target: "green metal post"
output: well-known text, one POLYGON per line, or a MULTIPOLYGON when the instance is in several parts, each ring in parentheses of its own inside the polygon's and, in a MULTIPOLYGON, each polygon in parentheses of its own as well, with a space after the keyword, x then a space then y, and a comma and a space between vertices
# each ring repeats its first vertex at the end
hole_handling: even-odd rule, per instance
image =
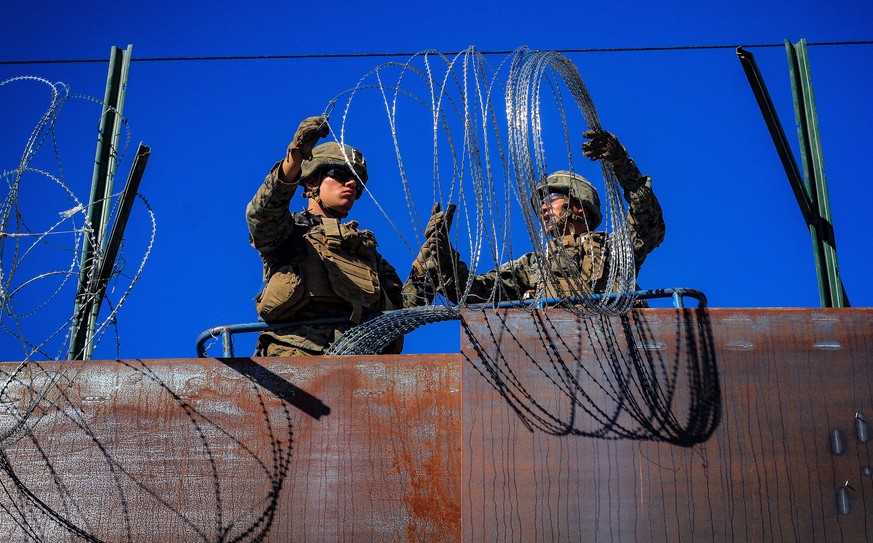
POLYGON ((797 201, 806 224, 812 224, 814 220, 811 202, 801 173, 798 167, 789 143, 753 54, 739 46, 736 52, 747 77, 781 161, 790 185, 797 201))
POLYGON ((95 275, 105 249, 111 198, 121 131, 121 122, 132 50, 132 44, 124 51, 117 47, 112 47, 97 146, 88 211, 88 222, 92 230, 91 235, 84 236, 73 322, 71 326, 68 359, 89 359, 93 346, 92 322, 96 322, 99 306, 94 288, 96 281, 95 275))
POLYGON ((808 226, 813 246, 813 251, 819 287, 821 307, 849 307, 849 302, 840 278, 837 263, 835 238, 832 224, 819 134, 805 40, 801 40, 795 48, 787 39, 785 43, 788 55, 802 157, 805 176, 801 175, 753 55, 741 47, 737 47, 737 53, 771 135, 804 219, 808 226))
POLYGON ((91 290, 94 296, 92 317, 89 323, 88 341, 85 346, 85 354, 84 359, 90 359, 93 349, 93 338, 96 330, 97 318, 122 240, 127 223, 150 153, 150 148, 140 143, 126 184, 120 197, 120 202, 105 249, 101 256, 101 259, 96 262, 97 270, 96 280, 91 290))
POLYGON ((822 307, 846 307, 848 303, 839 274, 835 237, 832 222, 821 142, 813 90, 811 72, 805 39, 801 39, 798 43, 793 44, 788 40, 784 40, 788 58, 804 175, 804 183, 813 211, 813 220, 809 225, 814 251, 819 282, 819 288, 822 307))

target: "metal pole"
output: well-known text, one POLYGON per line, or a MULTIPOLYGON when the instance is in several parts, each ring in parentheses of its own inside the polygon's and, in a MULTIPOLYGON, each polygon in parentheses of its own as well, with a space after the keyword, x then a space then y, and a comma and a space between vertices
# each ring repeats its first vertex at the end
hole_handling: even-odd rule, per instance
POLYGON ((805 52, 805 43, 803 39, 803 60, 799 59, 786 39, 792 84, 795 94, 795 111, 797 116, 802 158, 806 175, 802 177, 753 55, 739 47, 737 53, 766 123, 811 236, 821 307, 840 307, 849 306, 838 272, 833 229, 831 223, 824 169, 808 65, 805 52), (820 178, 810 182, 810 172, 820 172, 820 178), (799 99, 797 94, 803 94, 804 98, 799 99), (811 134, 807 127, 813 126, 811 134), (824 194, 823 200, 819 195, 824 194))
POLYGON ((812 206, 802 176, 790 147, 762 76, 752 53, 738 46, 736 52, 749 82, 779 156, 804 219, 807 224, 811 224, 813 220, 812 206))
POLYGON ((848 304, 840 277, 837 259, 835 237, 832 222, 822 148, 812 83, 811 69, 808 56, 805 39, 801 39, 798 43, 792 45, 788 39, 784 41, 789 64, 802 161, 804 168, 804 180, 814 211, 814 220, 810 225, 810 232, 819 265, 818 265, 821 301, 822 307, 846 307, 848 304))
POLYGON ((127 223, 150 153, 150 147, 140 144, 125 186, 122 192, 119 205, 106 246, 97 265, 98 271, 94 285, 94 300, 88 324, 88 334, 83 359, 90 360, 93 350, 93 341, 96 330, 98 315, 122 240, 127 223))
POLYGON ((84 235, 73 321, 71 327, 68 360, 87 359, 91 350, 85 346, 94 341, 89 333, 91 320, 99 311, 99 303, 95 304, 96 300, 94 285, 98 261, 105 248, 105 237, 110 209, 109 203, 112 191, 121 127, 121 119, 126 91, 132 45, 128 45, 126 52, 117 47, 112 47, 97 145, 88 210, 88 224, 91 229, 91 235, 84 235))

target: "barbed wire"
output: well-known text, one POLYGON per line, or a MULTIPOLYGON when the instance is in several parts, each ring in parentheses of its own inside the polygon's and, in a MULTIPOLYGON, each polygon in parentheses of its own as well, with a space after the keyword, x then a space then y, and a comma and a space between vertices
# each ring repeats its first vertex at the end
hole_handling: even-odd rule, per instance
MULTIPOLYGON (((58 114, 72 102, 97 104, 109 114, 119 113, 95 98, 70 92, 69 85, 31 76, 19 76, 0 82, 0 101, 8 98, 2 93, 17 85, 36 83, 49 87, 48 105, 27 137, 16 166, 0 171, 0 180, 4 181, 7 189, 0 206, 0 334, 5 335, 4 341, 19 344, 20 357, 5 351, 4 356, 22 360, 20 368, 35 360, 65 360, 71 343, 71 327, 76 318, 74 304, 82 262, 83 239, 89 237, 93 247, 99 247, 93 227, 88 218, 89 205, 76 194, 90 188, 77 180, 65 179, 60 146, 56 132, 62 125, 58 114), (51 168, 30 166, 42 153, 51 155, 40 161, 55 164, 51 168)), ((157 228, 155 216, 143 195, 138 195, 148 216, 150 235, 142 255, 128 261, 140 263, 133 273, 126 272, 125 258, 117 258, 109 281, 115 289, 105 297, 109 310, 102 311, 94 332, 94 346, 115 326, 118 313, 138 280, 153 247, 157 228)), ((48 380, 39 387, 27 407, 19 409, 15 424, 8 428, 0 428, 0 449, 30 423, 35 405, 51 401, 58 392, 58 380, 48 380)), ((126 135, 123 146, 112 151, 121 163, 130 140, 130 128, 123 118, 126 135)), ((6 402, 5 393, 21 370, 17 370, 0 383, 0 402, 6 402)), ((94 301, 99 291, 94 284, 86 284, 84 290, 94 301)), ((120 195, 115 194, 107 199, 117 208, 120 195)), ((61 364, 57 376, 63 377, 68 365, 61 364)), ((92 283, 101 280, 93 274, 86 280, 92 283)), ((120 342, 116 328, 116 354, 120 342)), ((99 124, 99 114, 93 121, 99 124)))
MULTIPOLYGON (((118 529, 132 539, 134 507, 153 507, 199 539, 261 541, 267 538, 291 462, 293 430, 289 396, 280 396, 282 407, 272 416, 256 379, 249 377, 258 396, 262 420, 252 419, 255 434, 266 435, 272 446, 272 462, 190 403, 147 365, 122 363, 128 381, 154 384, 189 421, 185 429, 210 460, 196 474, 212 491, 217 515, 212 528, 206 529, 181 506, 124 461, 123 450, 108 446, 110 438, 93 431, 70 390, 85 367, 65 360, 46 371, 29 363, 34 357, 57 358, 68 349, 73 314, 50 324, 50 333, 33 335, 26 325, 53 303, 73 303, 69 277, 78 277, 83 237, 93 235, 86 208, 64 177, 54 131, 59 108, 71 97, 68 86, 31 78, 52 88, 51 104, 28 139, 18 165, 0 176, 10 188, 0 210, 0 328, 23 345, 24 360, 0 382, 0 400, 13 422, 0 430, 0 485, 13 505, 5 510, 25 536, 40 541, 51 523, 72 538, 100 541, 99 511, 82 509, 56 459, 69 451, 69 440, 40 441, 32 423, 49 414, 90 446, 105 489, 115 501, 118 529), (212 451, 235 451, 234 462, 247 462, 272 483, 270 494, 257 500, 251 516, 222 506, 222 477, 212 451), (62 207, 42 206, 38 212, 52 218, 46 228, 31 227, 30 212, 19 204, 34 179, 46 179, 61 190, 62 207), (16 442, 35 453, 36 464, 50 478, 53 492, 38 496, 13 469, 22 457, 7 453, 16 442), (40 291, 45 297, 24 311, 15 303, 22 292, 58 277, 61 285, 40 291), (58 174, 29 166, 47 138, 52 140, 58 174), (48 251, 62 252, 64 267, 43 266, 39 256, 48 251)), ((355 88, 330 102, 326 112, 345 99, 335 135, 342 141, 365 95, 375 95, 389 130, 409 219, 388 212, 367 192, 413 256, 424 241, 427 213, 433 202, 458 205, 451 240, 459 256, 447 275, 428 279, 427 289, 444 292, 434 302, 377 317, 347 332, 331 346, 330 354, 378 353, 391 340, 429 323, 461 319, 461 310, 483 303, 471 295, 472 275, 464 275, 461 258, 474 273, 496 267, 522 254, 532 254, 541 271, 539 285, 556 282, 554 261, 569 261, 561 275, 582 277, 571 258, 549 243, 550 234, 531 204, 537 185, 555 164, 573 171, 583 128, 600 127, 593 103, 575 66, 561 54, 520 49, 493 67, 473 48, 451 58, 433 51, 416 55, 406 62, 385 64, 367 74, 355 88), (422 142, 433 150, 432 164, 407 164, 407 151, 422 142)), ((677 351, 673 360, 638 349, 652 334, 625 321, 618 332, 606 316, 623 315, 632 307, 635 272, 623 201, 614 171, 601 167, 608 209, 606 231, 612 248, 608 282, 617 285, 621 295, 605 302, 585 296, 593 287, 581 279, 569 282, 569 295, 582 300, 565 308, 579 316, 594 349, 592 365, 562 341, 557 325, 528 308, 543 341, 529 350, 497 313, 484 321, 492 336, 480 339, 465 327, 478 358, 468 361, 504 397, 527 427, 548 433, 608 439, 652 439, 689 447, 708 439, 720 420, 720 396, 710 333, 684 333, 690 355, 677 351), (523 379, 500 350, 500 339, 510 336, 531 367, 545 375, 552 386, 547 392, 523 379), (689 389, 685 413, 675 403, 689 389)), ((111 276, 122 294, 110 305, 95 334, 97 343, 112 330, 151 253, 158 225, 147 201, 139 194, 149 218, 150 238, 134 274, 125 274, 122 258, 111 276)), ((539 287, 529 298, 531 309, 545 300, 547 290, 539 287)), ((485 297, 491 303, 501 299, 496 285, 485 297)), ((603 254, 587 255, 602 265, 603 254)))
MULTIPOLYGON (((436 201, 444 209, 456 205, 451 241, 458 252, 446 273, 424 277, 422 291, 436 293, 435 304, 454 308, 450 311, 395 311, 349 332, 329 349, 328 354, 376 352, 402 334, 427 323, 430 315, 436 322, 460 314, 458 309, 483 303, 483 292, 472 293, 476 274, 493 270, 525 253, 540 271, 537 291, 528 293, 529 308, 552 296, 558 275, 568 278, 562 295, 578 301, 568 306, 572 312, 614 315, 629 312, 634 301, 635 281, 634 253, 620 186, 610 166, 600 167, 607 204, 606 227, 610 249, 608 257, 588 245, 586 256, 607 273, 606 282, 622 295, 614 297, 591 297, 597 277, 581 273, 578 261, 560 244, 548 243, 552 237, 534 205, 537 185, 550 173, 550 164, 561 164, 557 169, 574 169, 573 153, 579 153, 583 130, 601 128, 594 105, 576 66, 562 54, 521 48, 500 61, 494 69, 474 47, 451 58, 434 50, 420 53, 401 63, 389 61, 365 74, 356 86, 331 100, 324 113, 341 112, 340 121, 332 123, 334 139, 345 142, 347 124, 359 124, 358 103, 374 93, 380 106, 371 109, 385 112, 384 120, 366 119, 371 131, 383 122, 389 127, 397 163, 399 186, 407 206, 409 225, 399 224, 398 213, 388 213, 368 189, 369 196, 414 259, 424 240, 425 211, 436 201), (428 167, 406 164, 405 153, 430 145, 434 162, 428 167), (529 242, 514 242, 511 222, 520 214, 529 242), (543 125, 563 127, 559 133, 544 134, 543 125)), ((500 301, 500 283, 495 281, 484 303, 500 301)))
MULTIPOLYGON (((690 447, 707 440, 720 422, 720 392, 711 335, 703 318, 696 330, 680 322, 676 341, 685 347, 670 358, 640 347, 653 341, 644 321, 630 320, 636 285, 634 250, 621 187, 611 165, 602 160, 599 168, 605 200, 605 252, 583 244, 583 255, 600 274, 583 273, 580 258, 561 243, 543 219, 537 189, 554 168, 575 171, 583 130, 601 128, 596 109, 576 66, 561 53, 520 48, 493 69, 474 48, 452 58, 431 51, 414 56, 405 63, 386 63, 367 74, 357 86, 329 104, 329 114, 339 99, 346 98, 340 123, 334 134, 342 142, 362 94, 375 89, 387 119, 410 224, 402 225, 396 212, 391 216, 376 204, 413 255, 424 240, 425 211, 436 201, 442 209, 457 204, 451 241, 458 253, 449 269, 423 279, 425 292, 442 294, 426 305, 385 312, 348 330, 327 349, 329 355, 377 354, 399 337, 430 323, 460 319, 467 338, 466 362, 496 389, 526 428, 550 434, 605 439, 655 440, 690 447), (487 294, 472 288, 477 272, 498 269, 514 259, 533 265, 529 272, 536 284, 512 314, 494 310, 477 317, 485 325, 467 326, 461 309, 480 310, 507 300, 496 280, 487 294), (404 161, 406 149, 415 148, 415 136, 432 147, 431 184, 423 183, 424 173, 404 161), (538 312, 557 291, 566 301, 558 310, 573 315, 572 331, 548 312, 538 312), (409 123, 401 102, 406 98, 425 112, 409 123), (597 297, 597 280, 603 277, 618 295, 597 297), (518 216, 527 236, 524 241, 514 240, 513 224, 518 216), (585 344, 586 356, 568 345, 569 336, 585 344), (516 334, 521 320, 526 334, 516 334), (496 111, 505 113, 498 123, 496 111)), ((377 123, 369 119, 369 130, 377 123)))

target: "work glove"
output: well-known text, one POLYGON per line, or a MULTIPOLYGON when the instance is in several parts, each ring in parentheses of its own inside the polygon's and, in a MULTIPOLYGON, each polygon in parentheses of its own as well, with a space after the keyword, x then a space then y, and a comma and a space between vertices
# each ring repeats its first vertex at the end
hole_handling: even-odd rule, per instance
POLYGON ((456 206, 450 203, 445 212, 441 211, 439 202, 433 205, 431 216, 425 230, 425 240, 418 255, 412 265, 414 274, 420 278, 430 275, 450 272, 454 263, 457 259, 458 255, 450 243, 449 234, 456 206))
POLYGON ((330 130, 326 117, 320 116, 313 116, 307 118, 301 122, 292 141, 289 145, 288 152, 290 154, 292 150, 296 149, 300 151, 302 159, 309 160, 312 158, 312 149, 320 139, 328 135, 330 130))
POLYGON ((594 129, 583 132, 583 136, 592 140, 582 144, 583 155, 593 160, 605 160, 616 165, 624 166, 624 162, 628 157, 626 149, 612 133, 601 129, 594 129))

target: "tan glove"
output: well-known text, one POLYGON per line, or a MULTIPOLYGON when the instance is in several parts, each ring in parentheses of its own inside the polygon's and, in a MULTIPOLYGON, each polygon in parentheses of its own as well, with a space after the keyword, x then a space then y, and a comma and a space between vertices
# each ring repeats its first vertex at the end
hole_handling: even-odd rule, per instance
POLYGON ((451 245, 449 238, 449 234, 456 206, 450 203, 445 213, 440 210, 440 205, 437 201, 432 208, 432 214, 425 229, 425 240, 418 255, 412 265, 413 272, 417 277, 422 278, 431 274, 440 274, 451 271, 453 263, 458 259, 458 254, 451 245))
POLYGON ((310 160, 312 157, 312 148, 317 144, 318 140, 328 135, 330 130, 326 117, 320 116, 313 116, 305 119, 301 122, 292 141, 288 147, 288 153, 295 149, 299 150, 303 160, 310 160))
POLYGON ((612 163, 616 166, 623 167, 628 155, 626 149, 612 133, 601 129, 584 131, 583 136, 592 140, 582 144, 583 155, 593 160, 605 160, 612 163))

